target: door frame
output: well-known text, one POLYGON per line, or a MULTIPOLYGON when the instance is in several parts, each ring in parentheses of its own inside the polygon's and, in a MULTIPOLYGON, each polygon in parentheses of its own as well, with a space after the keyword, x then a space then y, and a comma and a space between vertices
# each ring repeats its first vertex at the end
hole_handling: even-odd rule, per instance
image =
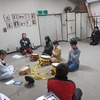
MULTIPOLYGON (((73 21, 75 21, 75 37, 76 37, 76 13, 74 12, 70 12, 66 13, 66 17, 67 30, 67 40, 69 40, 68 28, 69 26, 68 27, 68 22, 73 21), (69 13, 75 13, 75 19, 73 20, 68 20, 68 16, 67 15, 69 13)), ((70 34, 74 34, 74 33, 70 33, 70 34)))
MULTIPOLYGON (((39 34, 40 42, 41 46, 42 44, 42 42, 40 30, 39 20, 39 16, 53 16, 60 15, 61 28, 61 38, 62 40, 57 40, 59 41, 63 41, 62 33, 62 25, 61 14, 50 14, 46 15, 37 15, 38 25, 39 34)), ((57 33, 56 34, 57 36, 57 33)))

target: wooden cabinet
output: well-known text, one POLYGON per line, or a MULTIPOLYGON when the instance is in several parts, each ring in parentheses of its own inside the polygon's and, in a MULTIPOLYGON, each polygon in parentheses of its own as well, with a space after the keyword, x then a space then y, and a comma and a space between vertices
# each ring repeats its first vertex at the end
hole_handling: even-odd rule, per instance
POLYGON ((87 39, 88 31, 87 33, 89 25, 87 24, 89 24, 88 20, 88 16, 87 13, 76 13, 76 37, 79 37, 81 39, 87 39))
POLYGON ((67 31, 68 31, 66 18, 67 14, 65 13, 63 14, 62 15, 62 38, 64 41, 68 41, 68 35, 67 31))
POLYGON ((76 31, 75 26, 75 22, 76 24, 75 19, 75 13, 64 13, 66 14, 62 14, 62 26, 63 36, 63 40, 69 41, 71 38, 75 37, 75 29, 76 31))

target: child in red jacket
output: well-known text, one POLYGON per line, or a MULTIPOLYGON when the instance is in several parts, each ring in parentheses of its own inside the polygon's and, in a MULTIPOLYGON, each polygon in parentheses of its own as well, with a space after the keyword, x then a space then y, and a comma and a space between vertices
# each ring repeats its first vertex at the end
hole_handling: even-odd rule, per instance
POLYGON ((67 76, 68 74, 68 68, 65 63, 60 63, 56 68, 56 74, 54 78, 48 80, 47 86, 48 90, 49 93, 50 91, 54 93, 60 100, 81 100, 82 92, 79 88, 77 89, 76 90, 76 86, 74 82, 70 80, 69 81, 67 76))

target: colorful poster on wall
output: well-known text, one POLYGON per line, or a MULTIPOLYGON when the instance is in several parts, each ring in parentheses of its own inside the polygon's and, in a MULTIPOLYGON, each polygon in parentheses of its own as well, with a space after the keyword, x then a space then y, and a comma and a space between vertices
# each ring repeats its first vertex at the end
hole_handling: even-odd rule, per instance
POLYGON ((18 20, 22 20, 25 19, 25 15, 23 14, 18 14, 18 20))
POLYGON ((25 15, 24 13, 25 19, 30 19, 30 14, 26 13, 25 15))
POLYGON ((13 21, 14 28, 18 28, 19 26, 19 22, 17 21, 13 21))
POLYGON ((31 26, 31 20, 26 20, 26 25, 27 27, 31 26))
POLYGON ((20 27, 25 26, 26 26, 26 24, 25 20, 21 20, 20 22, 19 20, 19 25, 20 27))
POLYGON ((9 31, 9 29, 13 29, 13 25, 11 21, 10 14, 5 14, 3 15, 4 19, 4 20, 6 24, 6 27, 9 31))
POLYGON ((5 14, 3 15, 4 19, 4 20, 6 24, 7 29, 12 29, 14 26, 14 28, 18 28, 24 26, 30 27, 31 25, 35 25, 36 23, 36 17, 35 13, 21 13, 17 14, 11 14, 11 17, 10 14, 5 14))
POLYGON ((10 14, 7 14, 3 15, 4 19, 5 22, 11 21, 10 14))
POLYGON ((35 13, 31 13, 32 24, 35 25, 36 23, 36 17, 35 13))
POLYGON ((17 20, 18 16, 18 14, 11 14, 12 18, 12 20, 17 20))
POLYGON ((8 30, 11 29, 13 29, 13 25, 12 22, 7 22, 6 25, 8 30))

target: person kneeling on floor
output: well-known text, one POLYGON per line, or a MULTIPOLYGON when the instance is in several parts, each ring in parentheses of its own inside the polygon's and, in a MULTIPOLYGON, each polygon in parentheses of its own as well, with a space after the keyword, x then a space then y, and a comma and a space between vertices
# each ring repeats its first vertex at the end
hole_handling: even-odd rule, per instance
POLYGON ((80 62, 79 59, 80 55, 80 51, 77 46, 77 41, 76 40, 72 40, 70 41, 71 49, 69 52, 69 54, 67 64, 70 72, 77 70, 79 67, 80 62))
POLYGON ((45 39, 45 44, 43 54, 46 54, 51 56, 52 55, 53 45, 51 40, 49 36, 46 36, 45 39))
POLYGON ((61 61, 61 49, 59 44, 58 41, 54 41, 53 44, 54 48, 53 46, 53 49, 51 57, 51 62, 53 63, 56 62, 54 63, 59 62, 61 61))
POLYGON ((97 25, 94 29, 94 30, 91 35, 90 45, 98 45, 100 38, 100 32, 98 27, 97 25))
POLYGON ((11 65, 9 66, 4 60, 6 56, 6 54, 7 54, 5 50, 0 50, 0 80, 12 78, 14 76, 14 72, 12 71, 14 71, 14 67, 11 65))
POLYGON ((77 88, 76 90, 76 86, 74 82, 70 80, 69 81, 67 76, 69 71, 68 67, 65 63, 61 63, 57 65, 56 69, 56 73, 55 77, 48 80, 47 86, 48 92, 52 92, 61 100, 81 100, 82 94, 82 93, 81 89, 77 88))

